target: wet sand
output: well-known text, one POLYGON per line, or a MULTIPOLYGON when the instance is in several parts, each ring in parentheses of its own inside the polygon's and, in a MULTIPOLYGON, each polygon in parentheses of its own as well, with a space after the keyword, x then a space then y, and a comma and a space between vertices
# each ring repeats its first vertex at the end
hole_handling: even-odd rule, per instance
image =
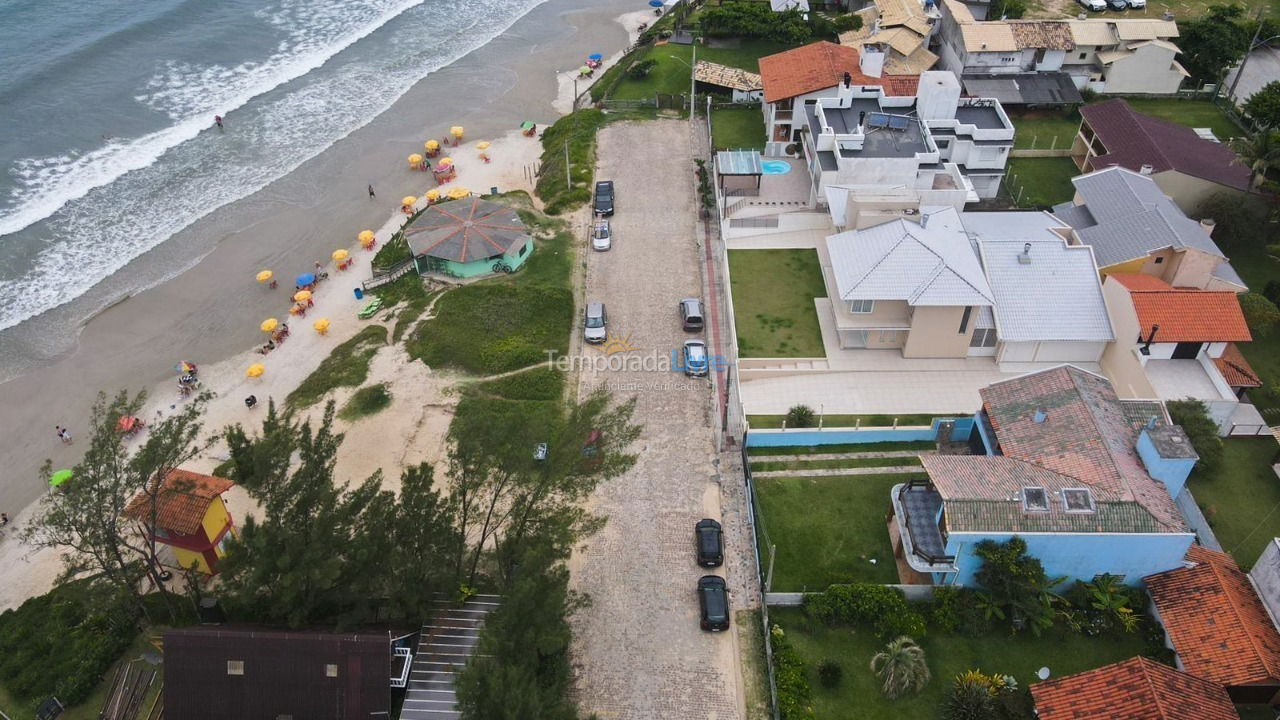
MULTIPOLYGON (((430 137, 443 137, 451 125, 464 124, 468 140, 499 137, 528 118, 544 125, 556 117, 557 72, 577 67, 590 51, 612 55, 627 44, 627 34, 615 18, 637 8, 633 2, 554 0, 535 9, 489 44, 419 82, 387 112, 281 180, 250 197, 221 209, 130 264, 116 280, 135 285, 160 284, 110 306, 86 323, 73 346, 0 386, 0 425, 5 440, 0 453, 0 509, 13 516, 46 489, 37 469, 46 457, 58 467, 74 465, 82 451, 88 411, 97 392, 172 386, 173 365, 184 358, 208 366, 246 351, 261 342, 260 319, 281 314, 282 299, 292 277, 327 259, 334 248, 351 246, 360 229, 382 227, 403 195, 420 195, 433 183, 420 173, 408 171, 405 158, 430 137), (280 290, 271 292, 253 282, 254 273, 271 267, 283 281, 280 290), (65 447, 55 438, 54 425, 68 426, 78 442, 65 447), (163 281, 166 270, 203 255, 195 266, 163 281), (379 196, 369 200, 365 187, 371 182, 379 196)), ((43 328, 76 322, 76 303, 38 317, 0 338, 38 348, 43 328)), ((107 286, 78 301, 81 309, 103 301, 107 286)), ((346 283, 348 295, 362 274, 337 275, 330 283, 346 283)), ((467 185, 466 165, 460 165, 460 184, 467 185)))

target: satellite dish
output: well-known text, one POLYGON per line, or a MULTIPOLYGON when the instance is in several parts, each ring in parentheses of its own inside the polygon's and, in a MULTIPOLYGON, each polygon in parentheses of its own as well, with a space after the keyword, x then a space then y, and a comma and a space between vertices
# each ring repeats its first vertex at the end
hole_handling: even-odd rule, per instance
POLYGON ((1040 680, 1047 680, 1050 676, 1050 670, 1047 666, 1041 668, 1037 671, 1037 675, 1040 680))

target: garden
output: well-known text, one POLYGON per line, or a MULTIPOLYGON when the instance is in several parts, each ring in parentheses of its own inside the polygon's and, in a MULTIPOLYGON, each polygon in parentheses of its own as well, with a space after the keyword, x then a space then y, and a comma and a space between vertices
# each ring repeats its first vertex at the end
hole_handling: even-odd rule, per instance
POLYGON ((771 249, 767 250, 729 250, 728 257, 739 353, 743 357, 826 357, 814 299, 827 294, 816 249, 771 249))
POLYGON ((1056 204, 1071 201, 1074 196, 1074 187, 1070 180, 1080 173, 1071 157, 1015 158, 1008 160, 1008 171, 1003 188, 1020 208, 1048 208, 1056 204))
POLYGON ((1194 473, 1188 486, 1222 546, 1246 572, 1255 563, 1266 544, 1280 534, 1280 483, 1272 466, 1280 452, 1280 445, 1271 437, 1257 438, 1230 438, 1223 441, 1222 460, 1216 473, 1194 473))
POLYGON ((711 112, 713 146, 718 150, 729 149, 764 149, 766 140, 762 113, 758 105, 749 105, 741 107, 714 108, 711 112))

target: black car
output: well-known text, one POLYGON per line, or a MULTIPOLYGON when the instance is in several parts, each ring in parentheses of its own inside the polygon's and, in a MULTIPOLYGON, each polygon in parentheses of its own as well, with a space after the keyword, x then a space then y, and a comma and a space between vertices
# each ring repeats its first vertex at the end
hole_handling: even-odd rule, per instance
POLYGON ((699 579, 697 589, 701 613, 701 629, 708 631, 715 632, 727 630, 730 626, 729 611, 729 602, 725 580, 712 574, 699 579))
POLYGON ((1106 0, 1108 6, 1111 10, 1120 11, 1126 10, 1128 6, 1127 0, 1106 0))
POLYGON ((596 215, 605 216, 612 216, 614 213, 614 186, 612 181, 597 181, 595 187, 593 201, 593 210, 596 215))
POLYGON ((721 524, 713 519, 702 519, 695 526, 695 544, 698 564, 704 567, 719 567, 723 561, 723 536, 721 524))

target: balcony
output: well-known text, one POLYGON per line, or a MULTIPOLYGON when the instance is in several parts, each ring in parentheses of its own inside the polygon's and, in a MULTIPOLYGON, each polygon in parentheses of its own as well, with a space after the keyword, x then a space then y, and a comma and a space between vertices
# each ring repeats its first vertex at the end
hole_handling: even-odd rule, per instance
POLYGON ((943 505, 941 496, 928 481, 915 480, 895 486, 892 490, 892 504, 903 545, 904 558, 912 569, 922 573, 953 573, 957 571, 954 556, 946 554, 946 541, 937 520, 943 505))

